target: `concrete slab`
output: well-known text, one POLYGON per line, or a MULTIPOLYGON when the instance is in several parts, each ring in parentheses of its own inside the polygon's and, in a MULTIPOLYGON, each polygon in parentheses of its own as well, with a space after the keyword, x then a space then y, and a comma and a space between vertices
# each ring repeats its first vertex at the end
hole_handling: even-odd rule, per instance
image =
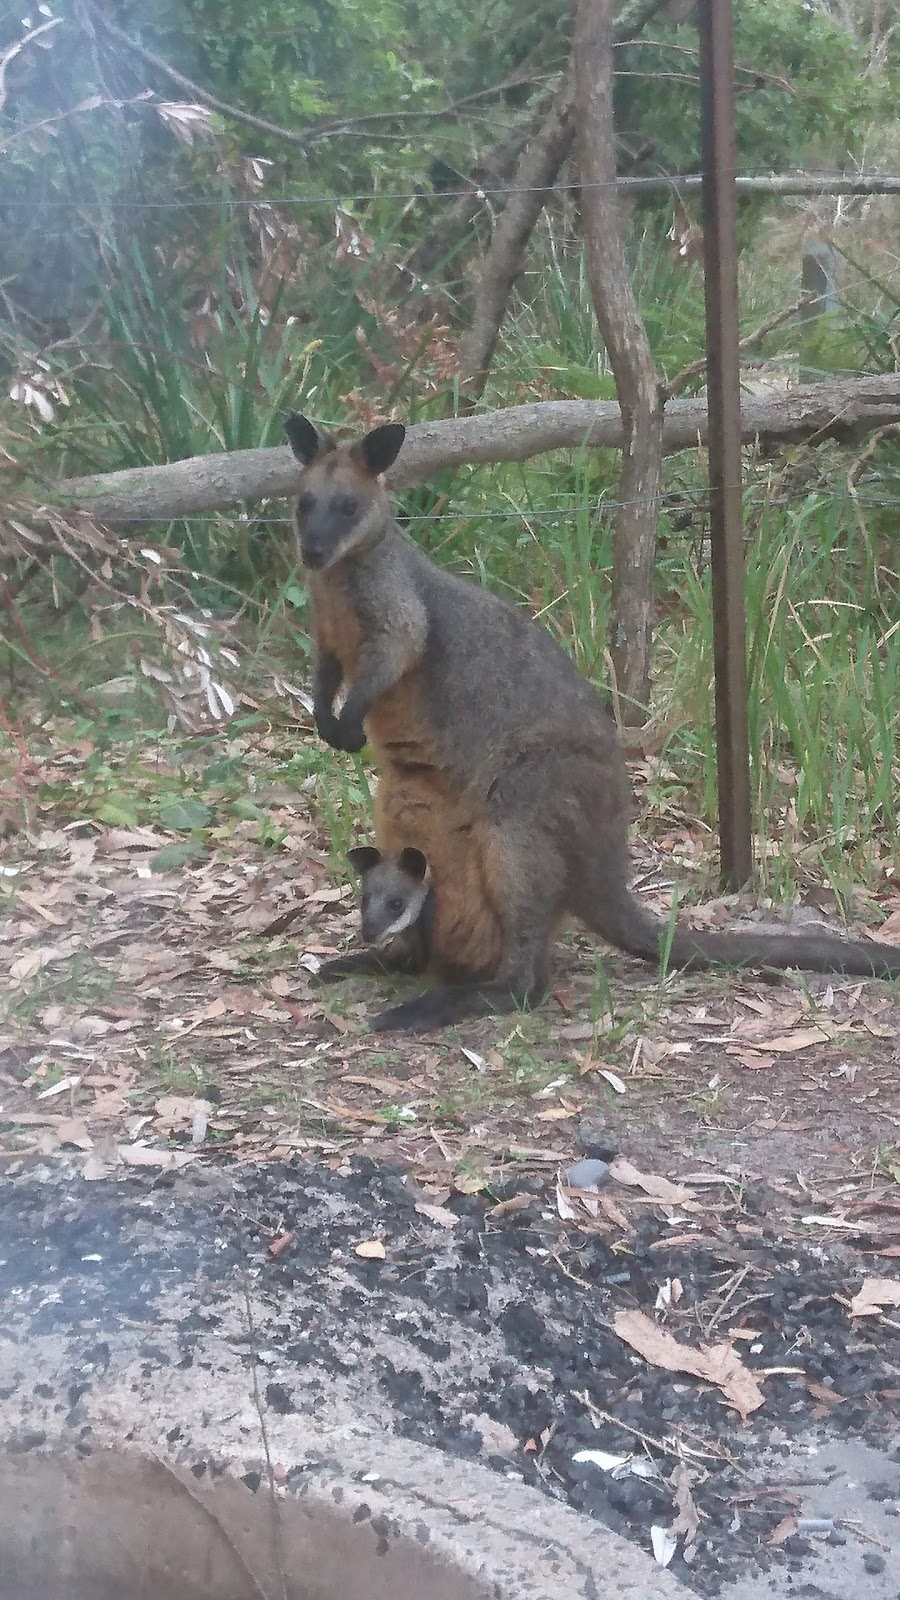
MULTIPOLYGON (((270 1318, 263 1337, 254 1328, 252 1275, 229 1275, 217 1284, 216 1330, 203 1332, 204 1286, 180 1269, 169 1237, 155 1248, 145 1194, 133 1209, 134 1263, 148 1285, 145 1323, 131 1274, 128 1301, 114 1308, 108 1283, 91 1290, 91 1274, 104 1265, 91 1245, 49 1284, 39 1278, 7 1298, 0 1321, 0 1597, 4 1600, 164 1600, 333 1600, 650 1600, 683 1600, 688 1591, 632 1543, 517 1480, 380 1431, 371 1417, 357 1416, 345 1393, 321 1394, 314 1413, 300 1409, 281 1414, 261 1398, 267 1371, 280 1362, 279 1329, 270 1318)), ((120 1246, 129 1238, 129 1199, 111 1188, 98 1197, 120 1246)))
POLYGON ((741 1577, 720 1589, 721 1600, 820 1600, 848 1600, 849 1595, 873 1600, 895 1600, 900 1592, 900 1450, 878 1451, 857 1440, 825 1440, 812 1436, 799 1447, 793 1443, 788 1453, 761 1461, 753 1478, 761 1490, 777 1484, 797 1485, 796 1532, 788 1532, 782 1547, 788 1563, 754 1578, 741 1577), (818 1529, 804 1527, 807 1522, 829 1524, 818 1529))

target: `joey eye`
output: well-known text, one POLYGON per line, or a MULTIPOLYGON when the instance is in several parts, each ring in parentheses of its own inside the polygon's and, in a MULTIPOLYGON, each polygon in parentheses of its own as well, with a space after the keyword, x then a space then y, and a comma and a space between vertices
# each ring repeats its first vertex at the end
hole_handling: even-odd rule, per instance
POLYGON ((404 903, 402 899, 395 896, 390 899, 387 903, 387 910, 393 919, 401 915, 404 909, 404 903))
POLYGON ((336 512, 342 516, 348 518, 356 514, 360 505, 353 495, 339 495, 333 503, 333 507, 336 512))

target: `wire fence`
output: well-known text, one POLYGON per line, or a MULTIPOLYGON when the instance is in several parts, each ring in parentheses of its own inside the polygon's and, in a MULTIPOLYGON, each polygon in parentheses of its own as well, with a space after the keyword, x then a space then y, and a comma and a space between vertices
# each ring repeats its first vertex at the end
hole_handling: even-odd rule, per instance
MULTIPOLYGON (((609 498, 603 495, 572 497, 565 504, 531 510, 511 504, 508 510, 460 510, 456 512, 410 513, 398 512, 397 519, 402 525, 415 524, 517 521, 525 523, 560 520, 584 512, 589 506, 598 514, 642 504, 656 504, 664 515, 706 515, 710 509, 708 490, 663 491, 659 497, 609 498), (686 502, 683 495, 704 494, 705 499, 686 502)), ((881 496, 805 488, 789 495, 755 494, 743 486, 745 507, 764 509, 820 501, 886 509, 900 506, 900 495, 881 496)), ((115 526, 146 526, 179 523, 221 526, 227 519, 245 524, 263 522, 268 526, 291 526, 292 518, 283 515, 273 516, 263 509, 255 512, 225 510, 215 515, 186 513, 182 516, 166 518, 116 515, 115 526)))
MULTIPOLYGON (((0 210, 76 211, 83 216, 138 212, 230 211, 328 207, 338 212, 376 202, 442 204, 465 198, 481 202, 526 194, 570 194, 584 187, 613 189, 632 194, 678 194, 700 190, 703 176, 695 173, 659 173, 647 176, 627 176, 591 185, 562 181, 546 186, 472 183, 457 189, 362 192, 344 196, 337 192, 304 194, 291 193, 172 197, 149 200, 119 197, 111 200, 60 199, 4 200, 0 210)), ((531 509, 510 503, 509 508, 427 513, 400 512, 399 520, 405 525, 519 522, 523 524, 553 523, 584 513, 587 506, 598 516, 653 501, 664 515, 704 518, 710 511, 708 488, 685 486, 656 497, 615 498, 587 493, 582 497, 548 494, 543 498, 560 502, 531 509)), ((741 171, 735 179, 739 191, 776 196, 829 195, 900 195, 900 172, 857 171, 851 174, 808 169, 796 174, 774 174, 769 171, 741 171)), ((900 504, 900 496, 806 488, 791 494, 771 495, 763 484, 758 491, 741 484, 745 508, 752 511, 821 498, 868 508, 890 509, 900 504)), ((144 527, 184 523, 221 526, 223 520, 289 527, 290 517, 269 515, 263 506, 258 512, 227 510, 218 513, 162 518, 143 515, 115 517, 116 526, 144 527)), ((78 422, 77 432, 95 429, 114 434, 114 423, 78 422)), ((695 527, 667 531, 667 537, 697 538, 705 536, 695 527)), ((827 372, 828 377, 859 375, 850 369, 827 372)))
MULTIPOLYGON (((346 194, 337 191, 315 194, 256 194, 245 196, 221 195, 214 197, 92 200, 85 198, 59 199, 3 199, 2 210, 75 210, 82 214, 133 211, 223 210, 244 208, 319 207, 347 208, 375 202, 415 203, 447 202, 465 198, 484 200, 519 194, 570 194, 586 189, 615 189, 634 194, 699 193, 703 182, 701 174, 660 174, 643 176, 624 176, 601 182, 559 181, 549 185, 484 184, 472 183, 457 189, 393 191, 374 191, 346 194)), ((866 172, 852 174, 806 171, 796 174, 775 174, 763 171, 737 173, 734 178, 738 192, 788 197, 823 195, 900 195, 900 173, 866 172)))

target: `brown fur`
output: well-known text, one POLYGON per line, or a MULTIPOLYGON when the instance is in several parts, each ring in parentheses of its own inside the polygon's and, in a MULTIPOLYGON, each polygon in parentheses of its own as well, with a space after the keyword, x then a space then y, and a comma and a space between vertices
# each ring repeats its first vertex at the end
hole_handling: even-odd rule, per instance
POLYGON ((373 1026, 425 1028, 539 999, 549 986, 551 941, 561 920, 572 914, 617 948, 656 961, 664 944, 672 967, 751 964, 878 976, 900 976, 900 948, 821 935, 714 934, 668 929, 636 902, 628 887, 629 782, 615 728, 597 693, 551 636, 523 613, 478 586, 439 569, 396 529, 380 476, 401 448, 403 430, 391 424, 348 446, 337 446, 297 416, 287 425, 292 447, 307 467, 294 510, 298 544, 309 574, 316 642, 315 707, 318 730, 333 747, 355 752, 369 739, 382 774, 381 820, 386 845, 415 845, 430 861, 435 883, 436 959, 468 981, 444 985, 381 1015, 373 1026))
POLYGON ((499 969, 504 945, 502 922, 496 900, 498 886, 490 873, 490 835, 485 823, 462 798, 453 795, 435 769, 425 769, 421 774, 401 773, 389 765, 376 790, 374 810, 375 835, 382 853, 395 857, 410 844, 422 852, 428 863, 435 899, 427 970, 449 982, 494 977, 499 969))

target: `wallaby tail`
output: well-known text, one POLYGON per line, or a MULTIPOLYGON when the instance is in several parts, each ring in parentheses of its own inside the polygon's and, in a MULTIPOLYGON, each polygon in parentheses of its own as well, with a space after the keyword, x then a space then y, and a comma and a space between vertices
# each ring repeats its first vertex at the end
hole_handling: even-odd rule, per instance
MULTIPOLYGON (((709 933, 689 931, 679 926, 675 928, 668 951, 668 965, 681 970, 697 970, 715 965, 769 967, 782 970, 789 968, 872 978, 900 977, 900 947, 868 940, 847 940, 828 934, 709 933)), ((660 961, 666 952, 669 930, 666 923, 645 911, 624 885, 620 894, 604 898, 589 924, 593 930, 626 953, 653 962, 660 961)))
POLYGON ((673 966, 692 967, 720 964, 735 966, 765 966, 781 970, 791 968, 816 972, 875 978, 890 978, 900 976, 900 948, 872 940, 846 940, 829 934, 757 934, 729 933, 697 934, 677 930, 670 959, 673 966))

